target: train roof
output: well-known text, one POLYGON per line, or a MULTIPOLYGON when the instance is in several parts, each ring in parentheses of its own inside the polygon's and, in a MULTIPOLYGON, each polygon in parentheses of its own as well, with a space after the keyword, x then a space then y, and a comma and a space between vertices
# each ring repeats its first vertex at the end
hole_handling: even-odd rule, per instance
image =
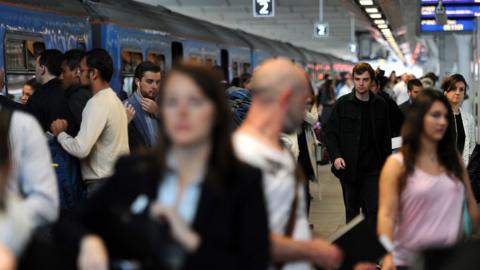
POLYGON ((331 64, 332 63, 330 55, 325 54, 313 51, 302 47, 303 48, 300 48, 303 54, 304 54, 307 61, 307 63, 327 64, 331 64))
POLYGON ((81 1, 75 0, 0 0, 0 4, 16 7, 25 8, 40 11, 44 11, 49 12, 58 13, 62 15, 68 15, 72 16, 85 17, 85 19, 89 15, 81 1))
POLYGON ((98 0, 96 1, 88 1, 86 2, 92 15, 93 19, 101 21, 110 22, 128 27, 155 30, 169 34, 180 39, 190 39, 201 40, 227 46, 243 47, 248 48, 248 44, 235 34, 230 29, 204 21, 195 19, 172 11, 160 6, 154 6, 129 0, 98 0))

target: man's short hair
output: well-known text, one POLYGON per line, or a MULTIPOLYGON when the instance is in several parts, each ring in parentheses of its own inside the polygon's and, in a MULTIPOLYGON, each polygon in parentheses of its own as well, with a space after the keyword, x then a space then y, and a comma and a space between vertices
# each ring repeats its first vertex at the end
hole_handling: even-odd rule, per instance
POLYGON ((424 87, 423 86, 422 82, 418 79, 412 79, 407 82, 407 87, 408 91, 412 91, 414 86, 420 87, 424 87))
POLYGON ((149 61, 147 61, 140 63, 136 68, 134 73, 134 77, 140 80, 144 76, 146 72, 160 73, 161 71, 161 70, 160 66, 156 65, 153 63, 149 61))
POLYGON ((99 73, 99 77, 103 80, 107 82, 111 80, 113 73, 113 62, 111 57, 107 51, 101 48, 97 48, 90 51, 85 54, 86 62, 88 67, 92 69, 97 69, 99 73))
POLYGON ((85 52, 81 50, 77 49, 73 49, 66 52, 63 57, 63 61, 66 62, 66 63, 70 70, 73 70, 79 67, 81 60, 85 55, 85 52))
POLYGON ((358 75, 360 75, 366 72, 368 72, 371 80, 374 80, 375 76, 375 72, 369 63, 362 62, 357 64, 353 67, 352 74, 353 76, 358 75))
POLYGON ((45 66, 47 69, 50 75, 56 76, 60 76, 61 72, 62 72, 61 65, 63 59, 63 55, 59 50, 55 49, 50 49, 44 51, 39 54, 39 64, 45 66))

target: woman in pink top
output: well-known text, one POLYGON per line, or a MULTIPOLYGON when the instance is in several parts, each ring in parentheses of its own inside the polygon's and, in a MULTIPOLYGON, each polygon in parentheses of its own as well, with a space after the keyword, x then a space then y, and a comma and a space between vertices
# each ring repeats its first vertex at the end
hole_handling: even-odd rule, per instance
POLYGON ((414 254, 423 248, 453 245, 462 239, 463 231, 463 205, 466 197, 475 232, 478 218, 477 208, 463 162, 456 147, 454 126, 449 123, 453 116, 452 110, 445 96, 436 91, 425 90, 415 99, 414 104, 407 115, 402 131, 403 146, 399 152, 389 157, 386 162, 380 176, 380 199, 378 217, 378 233, 381 238, 385 238, 393 242, 390 252, 384 257, 382 270, 406 269, 410 264, 414 254))

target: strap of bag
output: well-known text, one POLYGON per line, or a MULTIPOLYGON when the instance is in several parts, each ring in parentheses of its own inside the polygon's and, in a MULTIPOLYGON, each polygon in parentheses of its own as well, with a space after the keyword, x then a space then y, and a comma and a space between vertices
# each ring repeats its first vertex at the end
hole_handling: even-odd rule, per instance
MULTIPOLYGON (((298 211, 299 197, 298 190, 305 178, 300 166, 296 166, 295 171, 295 188, 294 197, 291 204, 290 213, 285 230, 284 235, 285 236, 290 238, 293 234, 294 228, 295 228, 297 212, 298 211)), ((280 270, 284 267, 285 263, 281 262, 282 263, 277 263, 275 264, 275 268, 276 270, 280 270)), ((294 157, 293 160, 295 160, 294 157)))
POLYGON ((6 128, 6 134, 9 134, 10 130, 10 125, 13 112, 10 108, 4 106, 0 106, 0 124, 1 122, 3 126, 4 124, 6 128))

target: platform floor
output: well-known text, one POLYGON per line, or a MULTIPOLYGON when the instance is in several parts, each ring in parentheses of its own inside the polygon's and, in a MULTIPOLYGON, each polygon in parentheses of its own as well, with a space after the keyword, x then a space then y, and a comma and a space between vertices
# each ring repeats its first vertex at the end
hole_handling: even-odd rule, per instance
POLYGON ((314 198, 311 203, 310 216, 310 221, 314 226, 314 233, 325 238, 337 230, 337 229, 345 224, 345 212, 340 184, 338 179, 330 172, 330 165, 319 166, 319 179, 318 183, 311 183, 310 187, 311 193, 314 198))

